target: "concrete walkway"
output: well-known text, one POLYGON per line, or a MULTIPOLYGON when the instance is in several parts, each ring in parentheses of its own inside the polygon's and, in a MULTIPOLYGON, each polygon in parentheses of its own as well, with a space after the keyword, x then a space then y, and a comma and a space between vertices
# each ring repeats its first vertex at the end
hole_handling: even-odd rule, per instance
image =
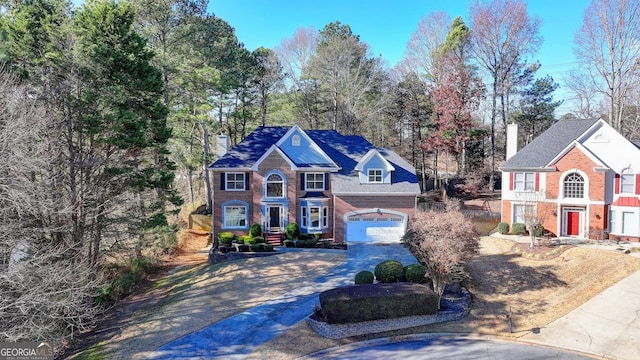
POLYGON ((640 271, 624 279, 588 301, 562 318, 558 319, 544 327, 537 333, 526 335, 522 339, 530 342, 574 350, 593 354, 612 359, 623 359, 634 360, 640 358, 640 271))
MULTIPOLYGON (((244 359, 258 346, 269 341, 295 324, 303 320, 313 312, 315 305, 319 304, 318 295, 323 291, 353 283, 356 272, 364 270, 373 271, 375 265, 384 260, 393 259, 400 261, 404 265, 418 262, 409 251, 400 244, 380 244, 350 243, 346 259, 327 275, 317 278, 312 285, 299 288, 240 314, 231 317, 165 345, 153 352, 148 359, 209 359, 213 358, 236 359, 244 359)), ((316 249, 307 251, 319 251, 316 249)))

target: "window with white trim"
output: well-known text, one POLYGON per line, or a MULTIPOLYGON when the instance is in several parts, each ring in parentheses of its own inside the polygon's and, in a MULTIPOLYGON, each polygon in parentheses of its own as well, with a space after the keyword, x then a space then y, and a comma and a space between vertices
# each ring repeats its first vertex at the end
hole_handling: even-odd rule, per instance
POLYGON ((635 174, 624 173, 620 175, 620 192, 622 193, 633 194, 635 193, 635 174))
POLYGON ((531 172, 515 172, 514 175, 514 190, 519 191, 535 191, 535 173, 531 172))
POLYGON ((581 175, 576 172, 567 175, 564 180, 563 185, 563 192, 565 198, 584 198, 584 187, 585 183, 584 179, 581 175))
POLYGON ((223 206, 223 228, 227 229, 240 228, 246 228, 248 223, 248 215, 247 206, 237 204, 227 205, 223 206))
POLYGON ((622 234, 629 235, 637 235, 638 224, 637 223, 637 215, 633 212, 626 212, 622 211, 622 234))
POLYGON ((225 173, 226 178, 225 183, 226 187, 225 188, 226 190, 237 191, 245 190, 245 173, 225 173))
POLYGON ((537 216, 536 212, 535 205, 531 204, 513 204, 513 223, 520 223, 525 224, 530 223, 534 221, 536 216, 537 216))
POLYGON ((305 189, 308 190, 324 190, 325 188, 324 180, 325 178, 325 174, 323 173, 305 173, 305 189))
POLYGON ((371 183, 381 183, 383 182, 382 173, 382 169, 369 169, 368 172, 368 182, 371 183))
POLYGON ((284 181, 281 175, 273 173, 267 177, 266 182, 266 197, 275 197, 280 198, 284 197, 284 181))
POLYGON ((307 232, 315 231, 319 231, 328 228, 329 223, 328 208, 327 206, 322 206, 306 205, 301 207, 301 229, 303 229, 307 232))

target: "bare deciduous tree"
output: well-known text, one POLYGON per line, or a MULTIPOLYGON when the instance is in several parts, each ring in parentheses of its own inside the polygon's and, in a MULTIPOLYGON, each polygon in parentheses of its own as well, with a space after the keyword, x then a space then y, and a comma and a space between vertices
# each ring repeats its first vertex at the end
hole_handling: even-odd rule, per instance
POLYGON ((536 52, 542 40, 539 30, 541 22, 538 17, 530 17, 527 11, 525 2, 520 0, 494 0, 490 2, 483 2, 475 1, 470 8, 472 36, 472 50, 476 59, 482 68, 487 71, 492 80, 491 95, 491 155, 492 169, 490 181, 490 186, 493 190, 496 159, 495 139, 498 108, 497 99, 501 100, 501 115, 504 135, 506 139, 506 124, 508 117, 506 107, 511 87, 510 81, 515 78, 527 56, 536 52))
POLYGON ((466 262, 473 258, 479 249, 479 236, 475 230, 470 219, 466 218, 460 210, 460 206, 456 199, 448 199, 446 203, 446 211, 435 211, 419 212, 411 224, 409 229, 403 238, 404 243, 421 264, 427 268, 427 274, 433 281, 434 290, 439 296, 443 294, 446 284, 451 281, 453 274, 466 262))
POLYGON ((583 25, 576 34, 574 42, 574 52, 578 61, 583 64, 582 69, 591 81, 592 88, 608 100, 608 115, 610 124, 617 130, 624 133, 624 108, 631 100, 633 89, 640 87, 640 30, 640 3, 636 0, 607 0, 605 1, 592 1, 584 13, 583 25))
POLYGON ((92 298, 97 292, 97 283, 94 270, 90 267, 88 259, 77 256, 73 244, 67 241, 60 241, 54 234, 71 230, 51 220, 70 209, 54 206, 55 198, 49 195, 57 190, 50 186, 56 183, 59 172, 55 170, 55 148, 51 143, 48 135, 52 122, 42 108, 35 105, 35 101, 25 89, 16 85, 13 77, 0 72, 0 157, 4 159, 0 163, 0 325, 0 341, 33 341, 37 339, 46 339, 53 342, 57 348, 94 319, 97 309, 93 307, 92 298))
POLYGON ((452 21, 449 15, 441 11, 434 12, 421 19, 416 30, 412 35, 407 45, 404 56, 403 62, 403 66, 420 75, 423 80, 433 74, 433 68, 436 55, 441 49, 449 32, 452 21))

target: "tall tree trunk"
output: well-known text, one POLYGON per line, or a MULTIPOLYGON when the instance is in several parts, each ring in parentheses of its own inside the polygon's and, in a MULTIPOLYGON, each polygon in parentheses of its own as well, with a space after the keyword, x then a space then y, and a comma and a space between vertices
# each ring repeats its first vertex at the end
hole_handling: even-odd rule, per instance
POLYGON ((202 142, 204 158, 203 161, 203 172, 205 180, 205 187, 206 205, 208 213, 212 213, 212 195, 210 187, 210 175, 208 170, 208 166, 210 161, 209 134, 208 130, 206 126, 203 122, 200 122, 202 133, 202 142))

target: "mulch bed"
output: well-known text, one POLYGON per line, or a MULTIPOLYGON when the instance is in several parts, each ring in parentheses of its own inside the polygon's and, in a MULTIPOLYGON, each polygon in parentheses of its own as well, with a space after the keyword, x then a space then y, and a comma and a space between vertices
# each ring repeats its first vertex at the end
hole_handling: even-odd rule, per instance
POLYGON ((569 249, 573 247, 572 245, 547 245, 549 246, 541 245, 535 246, 531 249, 529 243, 517 243, 512 247, 511 251, 516 254, 535 260, 547 260, 551 259, 556 258, 569 249))

